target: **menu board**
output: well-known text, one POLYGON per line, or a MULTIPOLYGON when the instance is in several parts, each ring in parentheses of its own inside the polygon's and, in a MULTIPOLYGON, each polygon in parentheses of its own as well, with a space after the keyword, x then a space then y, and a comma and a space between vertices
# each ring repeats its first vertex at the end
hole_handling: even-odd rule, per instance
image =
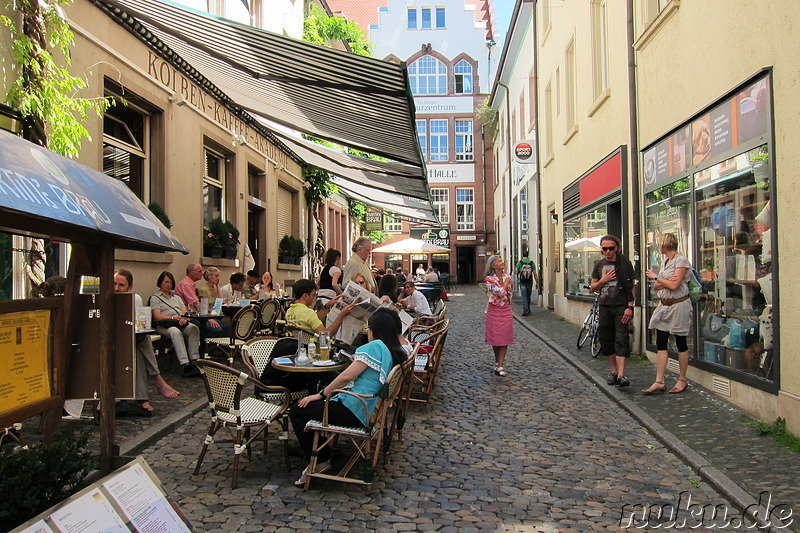
POLYGON ((48 361, 50 350, 49 340, 50 324, 50 310, 38 310, 0 314, 0 413, 11 411, 50 397, 50 372, 48 361))
POLYGON ((137 459, 17 528, 11 533, 87 533, 91 532, 118 533, 142 532, 155 533, 192 533, 194 529, 180 510, 167 496, 156 475, 141 456, 137 459))

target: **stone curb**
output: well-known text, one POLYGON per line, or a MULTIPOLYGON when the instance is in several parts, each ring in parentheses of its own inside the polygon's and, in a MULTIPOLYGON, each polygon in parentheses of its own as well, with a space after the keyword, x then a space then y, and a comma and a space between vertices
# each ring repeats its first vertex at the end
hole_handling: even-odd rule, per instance
POLYGON ((163 437, 173 432, 198 412, 208 405, 208 399, 203 396, 183 409, 165 417, 165 418, 157 423, 152 425, 142 432, 135 436, 124 441, 120 446, 120 456, 133 456, 137 455, 163 437))
MULTIPOLYGON (((757 508, 760 515, 767 515, 768 511, 759 505, 757 500, 706 459, 678 438, 634 402, 626 397, 615 388, 608 387, 604 379, 534 326, 525 323, 518 314, 514 313, 515 321, 538 338, 598 387, 605 394, 637 420, 646 430, 677 456, 711 486, 726 498, 741 511, 748 509, 747 515, 763 526, 765 521, 754 516, 753 510, 757 508)), ((773 526, 769 528, 770 532, 788 531, 773 526)))

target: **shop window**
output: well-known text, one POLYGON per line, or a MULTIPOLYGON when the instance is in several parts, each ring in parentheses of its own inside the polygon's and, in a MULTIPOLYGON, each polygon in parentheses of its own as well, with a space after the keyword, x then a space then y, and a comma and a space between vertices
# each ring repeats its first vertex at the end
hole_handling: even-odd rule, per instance
POLYGON ((402 269, 403 265, 402 254, 384 254, 384 267, 387 272, 395 272, 398 267, 402 269))
POLYGON ((416 7, 409 7, 407 10, 407 29, 417 29, 418 25, 417 20, 417 11, 416 7))
POLYGON ((474 204, 474 192, 472 188, 456 188, 457 230, 466 230, 470 231, 475 229, 474 204))
POLYGON ((471 161, 474 159, 473 150, 473 120, 455 120, 455 143, 456 141, 455 151, 456 161, 471 161))
POLYGON ((225 157, 207 148, 205 150, 205 164, 203 180, 203 220, 204 228, 208 228, 210 220, 219 217, 224 219, 224 194, 223 194, 225 183, 225 157))
POLYGON ((434 212, 437 214, 440 223, 444 225, 449 224, 449 189, 445 188, 431 188, 431 194, 434 212))
POLYGON ((419 143, 423 159, 425 159, 427 155, 427 128, 425 120, 416 120, 416 126, 418 138, 419 143))
POLYGON ((430 161, 448 161, 448 120, 430 120, 430 138, 430 161))
POLYGON ((383 220, 384 218, 384 231, 398 233, 403 231, 402 224, 402 218, 394 216, 388 213, 384 213, 383 220))
POLYGON ((149 194, 148 156, 149 138, 149 115, 130 105, 126 106, 119 103, 106 111, 103 118, 103 172, 108 175, 125 183, 141 201, 147 203, 149 194))
POLYGON ((694 174, 697 225, 696 236, 698 252, 697 264, 707 295, 699 311, 701 349, 697 351, 697 356, 706 361, 770 379, 772 375, 772 300, 773 244, 770 188, 771 174, 768 162, 768 146, 764 145, 721 162, 694 174), (769 334, 764 330, 768 322, 769 334))
POLYGON ((472 79, 472 66, 467 61, 462 59, 454 66, 455 82, 455 94, 473 94, 472 79))
POLYGON ((600 248, 600 238, 609 232, 608 223, 608 206, 604 205, 564 221, 565 294, 576 296, 590 294, 590 290, 584 286, 589 285, 595 262, 603 258, 600 248))
POLYGON ((447 94, 447 68, 445 64, 432 56, 426 55, 413 62, 408 68, 410 87, 413 95, 426 95, 447 94))

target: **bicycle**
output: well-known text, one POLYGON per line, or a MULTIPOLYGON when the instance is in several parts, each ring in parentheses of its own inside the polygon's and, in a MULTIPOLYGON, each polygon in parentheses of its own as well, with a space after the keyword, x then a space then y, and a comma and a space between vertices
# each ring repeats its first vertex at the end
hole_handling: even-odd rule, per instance
MULTIPOLYGON (((600 351, 600 344, 598 332, 599 320, 599 293, 596 293, 595 301, 584 321, 577 340, 577 348, 580 349, 590 337, 592 340, 590 346, 592 357, 597 358, 600 351)), ((588 289, 590 286, 584 286, 588 289)))

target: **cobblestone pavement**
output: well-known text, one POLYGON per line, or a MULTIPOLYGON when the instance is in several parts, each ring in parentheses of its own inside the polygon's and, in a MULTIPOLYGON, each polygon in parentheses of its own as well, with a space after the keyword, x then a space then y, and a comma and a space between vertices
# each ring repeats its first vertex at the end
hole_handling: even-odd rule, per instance
POLYGON ((191 475, 209 421, 205 408, 141 452, 194 525, 201 531, 566 531, 618 530, 623 508, 641 511, 643 505, 677 505, 691 495, 692 503, 728 506, 726 500, 597 386, 533 333, 517 324, 517 343, 509 349, 506 378, 494 376, 491 349, 483 344, 483 295, 476 287, 458 287, 447 306, 452 322, 433 398, 426 411, 414 405, 405 429, 405 441, 393 443, 389 463, 380 469, 371 494, 358 487, 316 480, 308 492, 292 486, 304 466, 295 448, 290 472, 280 460, 279 444, 272 440, 270 454, 243 458, 237 490, 230 489, 231 449, 211 446, 199 475, 191 475))

